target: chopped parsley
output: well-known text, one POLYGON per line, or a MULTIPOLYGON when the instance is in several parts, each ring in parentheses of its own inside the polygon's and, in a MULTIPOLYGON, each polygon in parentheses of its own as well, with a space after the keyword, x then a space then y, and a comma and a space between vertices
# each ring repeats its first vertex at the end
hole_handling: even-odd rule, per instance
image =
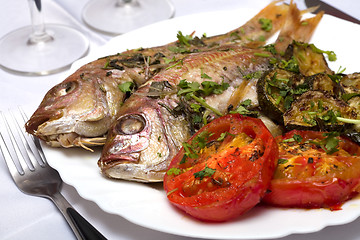
POLYGON ((229 135, 230 136, 235 137, 236 135, 230 133, 226 131, 227 132, 224 132, 219 135, 221 136, 217 138, 216 141, 222 141, 226 138, 225 137, 229 135))
POLYGON ((185 163, 187 158, 191 158, 194 159, 199 157, 199 154, 201 150, 205 148, 207 143, 209 139, 213 134, 206 131, 203 131, 196 136, 191 143, 184 142, 182 145, 184 149, 184 154, 183 158, 180 163, 180 164, 185 163))
POLYGON ((266 57, 264 58, 271 57, 271 55, 266 53, 254 53, 254 56, 261 57, 266 57))
POLYGON ((342 94, 341 97, 344 101, 347 101, 354 97, 359 97, 360 95, 360 93, 348 93, 346 94, 342 94))
POLYGON ((253 116, 258 116, 259 114, 259 112, 258 111, 250 110, 251 106, 251 99, 247 99, 240 103, 237 109, 229 112, 230 113, 238 113, 242 115, 253 116))
POLYGON ((208 166, 204 166, 206 167, 202 170, 193 174, 195 178, 200 178, 201 181, 204 177, 211 177, 216 171, 216 169, 209 168, 208 166))
POLYGON ((182 173, 182 169, 177 168, 173 167, 171 168, 167 171, 167 175, 178 175, 182 173))
POLYGON ((183 60, 182 59, 178 61, 177 62, 170 66, 165 69, 166 70, 173 68, 181 64, 182 65, 183 64, 183 60))
POLYGON ((135 84, 133 82, 129 81, 118 85, 119 89, 123 92, 126 93, 130 93, 134 90, 135 84))
POLYGON ((298 143, 300 143, 302 140, 302 136, 297 134, 294 134, 292 138, 284 139, 283 142, 294 142, 294 141, 298 143))
POLYGON ((222 142, 225 138, 227 136, 235 137, 235 135, 228 132, 225 132, 221 133, 219 137, 213 141, 209 141, 210 137, 214 135, 215 134, 207 131, 203 131, 198 134, 191 142, 192 143, 184 142, 182 145, 184 149, 184 155, 180 163, 181 164, 185 163, 188 157, 189 158, 194 159, 198 158, 201 151, 208 146, 209 143, 214 141, 218 142, 222 142))
MULTIPOLYGON (((180 31, 178 31, 177 36, 178 41, 177 41, 175 46, 173 45, 169 46, 168 49, 173 52, 176 53, 190 53, 194 50, 191 49, 191 45, 196 46, 203 47, 201 46, 206 46, 204 42, 198 37, 194 37, 191 35, 185 35, 180 31)), ((204 34, 203 37, 206 38, 206 34, 204 34)))
POLYGON ((334 74, 330 75, 332 74, 328 74, 328 76, 332 81, 336 83, 340 83, 340 81, 343 77, 343 75, 341 74, 334 74))
POLYGON ((340 150, 338 148, 339 144, 339 141, 338 136, 341 134, 338 132, 325 132, 327 133, 323 133, 323 135, 325 138, 320 141, 309 141, 312 143, 322 148, 327 154, 331 154, 336 152, 340 150))
POLYGON ((178 43, 179 41, 180 45, 189 46, 190 46, 190 45, 189 41, 193 39, 194 38, 190 35, 183 35, 181 31, 178 31, 177 35, 178 43))
POLYGON ((294 41, 294 45, 295 44, 299 46, 306 47, 310 47, 313 52, 316 53, 326 54, 328 56, 328 60, 331 61, 336 61, 337 59, 337 57, 335 53, 333 52, 335 51, 328 51, 322 50, 316 47, 314 44, 302 43, 294 41))
POLYGON ((288 162, 288 159, 284 159, 280 158, 279 160, 278 158, 278 164, 284 164, 288 162))
POLYGON ((287 61, 285 60, 281 60, 279 64, 278 65, 279 68, 287 70, 293 72, 298 73, 300 72, 299 68, 299 64, 298 63, 294 57, 291 58, 291 59, 287 61))
POLYGON ((165 57, 163 57, 163 59, 166 65, 167 64, 168 64, 172 62, 175 62, 176 60, 175 55, 174 57, 170 59, 165 57))
POLYGON ((212 111, 216 114, 220 116, 222 116, 222 114, 216 109, 215 109, 206 103, 205 99, 203 98, 212 94, 220 94, 224 92, 229 86, 229 84, 224 82, 220 84, 218 84, 212 81, 205 81, 201 83, 201 85, 197 82, 189 82, 184 79, 185 80, 181 80, 177 86, 178 88, 178 96, 184 96, 186 100, 194 99, 192 100, 194 100, 202 106, 212 111))
POLYGON ((261 77, 262 73, 261 69, 260 71, 256 71, 243 76, 243 78, 247 80, 254 79, 259 79, 261 77))
POLYGON ((259 22, 261 25, 261 29, 267 32, 270 32, 272 30, 273 24, 272 26, 272 21, 271 19, 261 18, 260 17, 259 22))
POLYGON ((270 44, 266 45, 263 47, 265 51, 267 51, 271 53, 272 55, 276 55, 277 53, 277 52, 275 48, 275 44, 270 44))
POLYGON ((353 119, 340 117, 336 117, 337 120, 345 123, 356 124, 360 124, 360 119, 353 119))
POLYGON ((209 80, 213 79, 205 73, 204 74, 203 69, 201 69, 201 78, 204 79, 211 79, 209 80))

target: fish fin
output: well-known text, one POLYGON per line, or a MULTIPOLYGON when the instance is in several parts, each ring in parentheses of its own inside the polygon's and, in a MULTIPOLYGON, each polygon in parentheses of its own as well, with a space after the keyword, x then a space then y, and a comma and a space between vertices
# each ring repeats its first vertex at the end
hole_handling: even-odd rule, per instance
POLYGON ((308 42, 311 38, 324 13, 320 12, 316 15, 314 17, 302 20, 302 14, 305 11, 301 11, 297 8, 296 4, 291 1, 289 7, 289 12, 285 23, 279 34, 275 43, 275 47, 278 53, 283 54, 290 43, 294 40, 301 42, 308 42))
POLYGON ((214 42, 215 39, 219 45, 230 43, 238 42, 242 45, 249 47, 254 48, 264 45, 268 39, 281 29, 283 26, 287 17, 289 6, 285 4, 277 4, 283 1, 274 1, 269 4, 253 17, 242 26, 233 30, 226 34, 226 38, 224 35, 221 35, 207 39, 203 39, 205 43, 210 44, 207 42, 214 42), (266 19, 271 21, 271 27, 264 29, 260 19, 266 19))

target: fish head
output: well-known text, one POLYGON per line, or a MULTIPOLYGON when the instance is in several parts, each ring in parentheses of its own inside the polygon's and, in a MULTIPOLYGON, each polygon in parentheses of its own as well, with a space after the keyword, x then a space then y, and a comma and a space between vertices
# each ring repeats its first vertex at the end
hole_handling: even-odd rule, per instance
POLYGON ((50 145, 56 147, 60 146, 65 147, 92 145, 92 138, 96 142, 102 137, 104 142, 104 135, 107 131, 115 117, 125 96, 118 87, 118 83, 104 73, 80 69, 62 82, 53 87, 48 91, 37 109, 30 118, 26 124, 26 130, 30 133, 40 138, 50 145))
POLYGON ((187 121, 181 116, 174 117, 163 105, 166 104, 171 107, 175 104, 171 99, 155 99, 134 94, 125 103, 125 105, 116 121, 109 130, 108 136, 100 159, 98 164, 104 174, 109 177, 113 178, 147 182, 157 182, 162 181, 166 170, 172 158, 180 148, 182 143, 190 136, 187 121))

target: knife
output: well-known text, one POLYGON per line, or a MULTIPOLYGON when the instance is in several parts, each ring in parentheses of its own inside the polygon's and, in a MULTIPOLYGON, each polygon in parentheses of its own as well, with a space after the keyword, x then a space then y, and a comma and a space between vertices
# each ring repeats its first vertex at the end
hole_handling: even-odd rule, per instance
POLYGON ((357 19, 345 13, 340 10, 335 8, 330 5, 319 0, 305 0, 305 3, 308 8, 318 6, 319 8, 313 13, 316 13, 320 11, 324 11, 325 13, 342 19, 358 24, 360 24, 360 20, 357 19))

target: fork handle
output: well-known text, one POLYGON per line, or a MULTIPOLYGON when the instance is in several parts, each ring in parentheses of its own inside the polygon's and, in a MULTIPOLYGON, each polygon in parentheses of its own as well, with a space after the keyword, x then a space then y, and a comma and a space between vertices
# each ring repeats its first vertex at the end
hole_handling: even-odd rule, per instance
POLYGON ((73 231, 77 239, 82 240, 94 240, 107 239, 96 229, 83 217, 78 213, 64 197, 61 193, 55 193, 51 198, 51 199, 55 204, 63 215, 73 231))

